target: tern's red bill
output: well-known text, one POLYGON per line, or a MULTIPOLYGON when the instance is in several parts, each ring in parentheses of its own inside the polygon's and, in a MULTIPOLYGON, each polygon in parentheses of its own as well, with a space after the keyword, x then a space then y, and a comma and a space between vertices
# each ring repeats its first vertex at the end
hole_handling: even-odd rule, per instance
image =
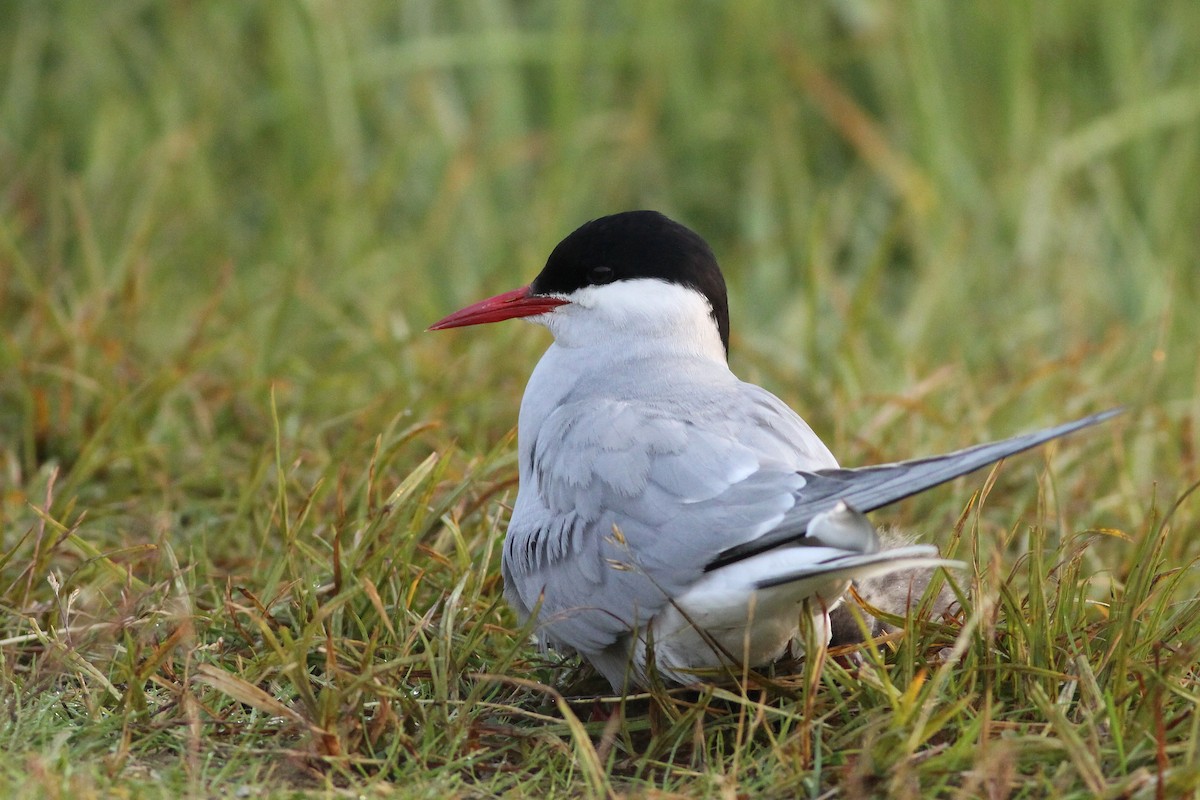
POLYGON ((560 298, 529 293, 531 289, 527 286, 503 293, 468 306, 429 326, 428 330, 439 330, 495 322, 509 319, 540 315, 570 301, 560 298))

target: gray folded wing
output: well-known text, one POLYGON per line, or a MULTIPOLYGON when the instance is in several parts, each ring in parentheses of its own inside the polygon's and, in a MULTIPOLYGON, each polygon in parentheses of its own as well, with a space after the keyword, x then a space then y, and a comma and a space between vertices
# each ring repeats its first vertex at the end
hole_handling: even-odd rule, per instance
POLYGON ((505 544, 506 592, 519 610, 529 613, 538 608, 540 628, 549 639, 585 652, 598 652, 648 620, 702 577, 706 565, 728 545, 761 536, 782 522, 804 480, 796 466, 836 463, 803 422, 771 395, 744 384, 751 397, 713 398, 684 417, 644 405, 609 399, 564 404, 548 416, 537 432, 505 544))

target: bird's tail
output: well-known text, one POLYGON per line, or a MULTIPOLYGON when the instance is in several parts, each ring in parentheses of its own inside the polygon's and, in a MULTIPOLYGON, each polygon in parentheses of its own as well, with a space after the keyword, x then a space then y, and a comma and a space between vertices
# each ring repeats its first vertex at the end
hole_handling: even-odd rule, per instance
POLYGON ((760 590, 797 582, 817 580, 821 581, 862 580, 894 572, 912 569, 932 569, 938 567, 965 569, 967 565, 962 562, 940 557, 936 547, 929 545, 911 545, 872 553, 842 556, 758 581, 755 587, 760 590))

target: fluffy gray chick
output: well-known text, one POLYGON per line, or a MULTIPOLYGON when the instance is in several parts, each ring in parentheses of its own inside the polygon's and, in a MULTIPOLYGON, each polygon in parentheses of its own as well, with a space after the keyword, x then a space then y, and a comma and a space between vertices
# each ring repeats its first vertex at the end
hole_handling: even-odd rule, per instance
MULTIPOLYGON (((937 567, 935 567, 910 569, 853 581, 853 587, 864 601, 876 608, 902 618, 921 601, 937 567)), ((848 592, 844 601, 829 614, 832 632, 830 646, 834 647, 853 644, 864 641, 863 633, 850 607, 856 601, 848 592)), ((878 531, 883 550, 913 545, 917 540, 917 536, 892 528, 878 531)), ((930 619, 937 619, 957 601, 949 586, 943 585, 930 607, 930 619)), ((859 607, 859 612, 867 623, 872 637, 898 630, 896 627, 870 615, 865 609, 859 607)))

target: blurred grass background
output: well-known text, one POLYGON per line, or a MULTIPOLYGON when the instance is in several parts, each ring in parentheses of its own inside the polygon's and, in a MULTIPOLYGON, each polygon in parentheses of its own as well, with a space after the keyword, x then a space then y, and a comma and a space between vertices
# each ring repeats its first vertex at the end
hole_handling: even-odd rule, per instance
MULTIPOLYGON (((579 727, 515 734, 487 706, 525 707, 471 672, 525 673, 539 663, 498 601, 497 548, 516 471, 510 440, 522 386, 547 336, 523 325, 432 336, 423 327, 466 302, 530 280, 556 242, 584 220, 627 208, 656 207, 693 227, 713 244, 730 282, 734 369, 792 403, 848 465, 942 451, 1123 403, 1132 409, 1119 424, 1056 447, 1051 474, 1036 457, 1006 468, 972 530, 981 563, 1001 572, 988 546, 1036 560, 1062 546, 1081 570, 1077 586, 1054 585, 1067 624, 1064 590, 1122 598, 1141 568, 1162 614, 1184 613, 1198 583, 1187 569, 1197 554, 1194 502, 1181 505, 1168 538, 1157 522, 1197 475, 1200 339, 1200 7, 1191 2, 698 2, 196 2, 0 0, 0 669, 9 762, 0 772, 17 794, 208 791, 233 780, 257 790, 413 780, 412 792, 479 791, 610 791, 648 780, 688 793, 740 786, 854 789, 868 761, 894 795, 975 769, 982 728, 948 718, 962 760, 901 780, 894 769, 936 737, 897 756, 871 749, 884 734, 845 723, 822 733, 864 757, 839 773, 793 755, 787 730, 676 758, 694 720, 656 730, 651 744, 590 752, 579 727), (1091 529, 1121 532, 1085 549, 1072 537, 1091 529), (254 753, 288 753, 287 768, 254 753)), ((1052 714, 1015 688, 1073 760, 1066 774, 1010 755, 992 765, 1016 792, 1132 790, 1140 769, 1189 764, 1182 722, 1139 759, 1131 742, 1154 733, 1154 716, 1125 718, 1131 743, 1097 745, 1096 775, 1052 714)), ((946 545, 967 491, 917 499, 891 515, 946 545)), ((1135 702, 1128 693, 1115 635, 1097 672, 1110 711, 1135 702)), ((1197 702, 1193 650, 1174 674, 1168 718, 1197 702)), ((1016 578, 1019 592, 1044 589, 1041 565, 1016 578)), ((1128 628, 1145 658, 1160 627, 1128 628)), ((1100 612, 1079 606, 1081 626, 1100 612)))

